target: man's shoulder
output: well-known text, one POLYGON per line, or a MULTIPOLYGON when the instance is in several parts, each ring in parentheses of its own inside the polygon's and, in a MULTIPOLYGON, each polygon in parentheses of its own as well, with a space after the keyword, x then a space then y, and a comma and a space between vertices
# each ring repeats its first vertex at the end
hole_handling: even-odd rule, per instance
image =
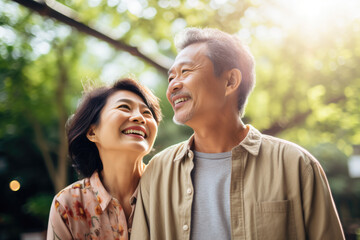
POLYGON ((263 134, 262 136, 262 140, 261 149, 264 151, 276 151, 282 154, 279 156, 283 156, 287 158, 297 159, 301 159, 307 163, 308 164, 316 162, 318 162, 312 154, 310 153, 305 149, 299 145, 290 141, 275 137, 268 135, 263 134))
POLYGON ((150 172, 156 171, 156 169, 163 169, 167 167, 172 167, 172 166, 176 159, 180 159, 184 153, 186 151, 187 147, 188 140, 172 145, 161 151, 151 158, 151 159, 146 167, 145 175, 149 173, 150 172))
POLYGON ((151 160, 152 161, 163 161, 167 162, 170 160, 175 160, 175 158, 179 157, 183 157, 179 155, 183 155, 186 150, 188 146, 188 140, 185 140, 185 141, 172 145, 166 148, 155 155, 151 160))
POLYGON ((150 160, 145 169, 145 171, 141 178, 141 184, 149 184, 150 182, 154 183, 153 177, 157 175, 156 179, 160 176, 167 176, 178 167, 182 164, 178 164, 181 160, 187 148, 187 141, 184 141, 177 144, 172 145, 158 153, 150 160), (147 180, 151 178, 151 181, 147 180))

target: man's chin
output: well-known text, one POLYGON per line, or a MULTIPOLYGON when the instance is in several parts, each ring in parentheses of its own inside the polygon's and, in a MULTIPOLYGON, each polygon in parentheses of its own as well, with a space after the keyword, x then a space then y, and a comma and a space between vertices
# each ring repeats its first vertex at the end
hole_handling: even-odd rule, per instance
POLYGON ((180 125, 181 126, 185 125, 185 123, 176 119, 175 114, 173 117, 173 121, 176 125, 180 125))
POLYGON ((193 117, 193 113, 191 112, 184 112, 176 114, 174 112, 173 121, 173 122, 178 125, 187 125, 187 124, 193 117))

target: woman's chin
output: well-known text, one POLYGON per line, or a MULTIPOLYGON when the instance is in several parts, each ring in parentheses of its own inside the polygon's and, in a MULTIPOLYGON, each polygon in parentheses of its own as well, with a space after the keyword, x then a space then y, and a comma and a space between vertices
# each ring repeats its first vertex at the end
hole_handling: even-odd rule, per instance
POLYGON ((133 143, 129 143, 125 145, 125 149, 124 146, 122 147, 123 151, 128 152, 134 152, 139 154, 140 155, 144 156, 148 154, 151 150, 151 147, 147 144, 137 142, 133 143))

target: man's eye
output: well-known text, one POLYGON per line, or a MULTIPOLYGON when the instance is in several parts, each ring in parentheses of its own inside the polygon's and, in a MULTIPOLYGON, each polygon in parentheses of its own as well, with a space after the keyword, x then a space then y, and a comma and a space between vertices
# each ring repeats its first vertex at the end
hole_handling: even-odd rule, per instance
POLYGON ((173 77, 169 77, 168 80, 169 84, 174 78, 173 77))
POLYGON ((182 73, 185 73, 191 71, 188 69, 182 69, 182 73))

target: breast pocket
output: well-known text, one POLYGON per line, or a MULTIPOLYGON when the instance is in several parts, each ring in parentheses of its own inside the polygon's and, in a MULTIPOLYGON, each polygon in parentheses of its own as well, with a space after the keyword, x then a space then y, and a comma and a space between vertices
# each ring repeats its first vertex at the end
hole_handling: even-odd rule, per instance
POLYGON ((292 212, 291 201, 287 200, 282 201, 266 202, 260 202, 256 204, 256 218, 258 240, 262 240, 266 239, 269 240, 291 240, 296 239, 294 221, 292 212))

